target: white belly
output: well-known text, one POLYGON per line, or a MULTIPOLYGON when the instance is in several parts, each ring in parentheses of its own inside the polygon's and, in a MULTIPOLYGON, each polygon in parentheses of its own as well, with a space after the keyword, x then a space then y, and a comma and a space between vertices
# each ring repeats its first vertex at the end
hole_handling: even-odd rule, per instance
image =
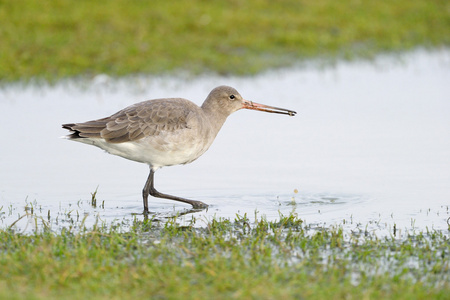
POLYGON ((135 141, 120 143, 110 143, 100 138, 88 138, 74 139, 77 141, 96 146, 111 154, 117 155, 135 161, 148 164, 154 168, 159 168, 165 166, 169 166, 189 163, 195 160, 205 152, 211 146, 214 137, 204 136, 197 134, 195 135, 188 131, 182 134, 170 134, 148 137, 135 141))

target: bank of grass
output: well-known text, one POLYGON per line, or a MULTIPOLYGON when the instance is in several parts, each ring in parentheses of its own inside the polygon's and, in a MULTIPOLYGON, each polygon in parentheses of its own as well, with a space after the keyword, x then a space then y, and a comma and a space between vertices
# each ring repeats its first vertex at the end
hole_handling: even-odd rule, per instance
POLYGON ((163 223, 152 221, 135 221, 131 227, 125 230, 119 226, 100 227, 74 232, 65 229, 59 234, 44 231, 26 236, 9 230, 0 230, 0 299, 7 299, 239 299, 447 299, 450 291, 449 240, 442 232, 430 232, 413 234, 404 239, 388 238, 379 238, 368 232, 345 234, 341 228, 311 228, 294 215, 280 217, 280 221, 269 222, 262 218, 251 224, 246 217, 239 216, 234 220, 219 219, 208 222, 204 228, 182 227, 173 220, 163 223))
POLYGON ((52 80, 76 75, 93 75, 101 73, 117 76, 133 73, 168 73, 181 69, 194 73, 207 72, 217 72, 223 74, 251 74, 269 68, 289 65, 298 60, 316 57, 330 58, 369 57, 379 52, 404 50, 419 46, 427 47, 446 46, 450 45, 450 2, 446 0, 385 0, 375 1, 333 0, 227 1, 167 1, 161 0, 147 1, 109 0, 94 1, 84 0, 77 1, 57 0, 50 1, 16 0, 12 1, 0 1, 0 81, 27 80, 34 77, 52 80))

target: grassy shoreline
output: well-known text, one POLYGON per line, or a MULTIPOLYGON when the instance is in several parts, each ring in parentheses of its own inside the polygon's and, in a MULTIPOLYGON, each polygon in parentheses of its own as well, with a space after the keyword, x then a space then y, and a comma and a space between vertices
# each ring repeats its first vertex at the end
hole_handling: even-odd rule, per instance
POLYGON ((251 224, 245 216, 237 216, 235 220, 220 219, 210 221, 202 228, 178 225, 175 218, 162 223, 153 220, 137 221, 127 231, 119 226, 99 226, 92 229, 75 232, 64 230, 59 234, 43 230, 35 234, 23 235, 7 230, 0 230, 0 299, 125 299, 133 297, 149 297, 161 299, 254 299, 344 299, 445 299, 450 291, 448 235, 435 231, 416 233, 400 240, 393 237, 380 238, 370 233, 344 233, 340 226, 313 230, 295 215, 281 216, 279 221, 268 222, 262 217, 251 224))
POLYGON ((348 0, 337 2, 329 0, 309 1, 284 0, 280 1, 204 1, 178 2, 156 1, 151 2, 118 0, 110 1, 48 1, 44 3, 26 0, 0 2, 0 41, 0 81, 9 82, 41 78, 51 81, 74 76, 88 76, 103 73, 114 76, 139 73, 154 74, 172 73, 178 70, 185 70, 194 74, 206 72, 216 72, 220 74, 253 74, 269 68, 292 65, 296 61, 319 57, 333 58, 371 57, 377 53, 407 50, 416 47, 437 47, 450 45, 450 4, 445 0, 359 1, 348 0))

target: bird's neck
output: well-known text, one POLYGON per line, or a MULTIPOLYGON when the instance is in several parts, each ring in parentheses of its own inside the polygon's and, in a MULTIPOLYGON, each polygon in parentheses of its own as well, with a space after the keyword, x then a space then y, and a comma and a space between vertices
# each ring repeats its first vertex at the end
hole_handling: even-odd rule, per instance
POLYGON ((210 103, 212 102, 205 101, 202 106, 203 113, 204 113, 210 124, 210 128, 212 133, 215 137, 220 130, 229 115, 229 113, 223 111, 223 108, 217 107, 216 107, 215 103, 210 103))

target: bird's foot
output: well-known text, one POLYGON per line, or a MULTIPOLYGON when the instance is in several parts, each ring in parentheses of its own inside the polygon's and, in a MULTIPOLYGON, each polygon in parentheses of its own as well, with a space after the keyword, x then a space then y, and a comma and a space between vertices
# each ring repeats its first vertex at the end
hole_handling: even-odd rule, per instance
POLYGON ((195 201, 191 200, 190 203, 194 209, 205 209, 209 207, 208 204, 206 204, 200 201, 195 201))

